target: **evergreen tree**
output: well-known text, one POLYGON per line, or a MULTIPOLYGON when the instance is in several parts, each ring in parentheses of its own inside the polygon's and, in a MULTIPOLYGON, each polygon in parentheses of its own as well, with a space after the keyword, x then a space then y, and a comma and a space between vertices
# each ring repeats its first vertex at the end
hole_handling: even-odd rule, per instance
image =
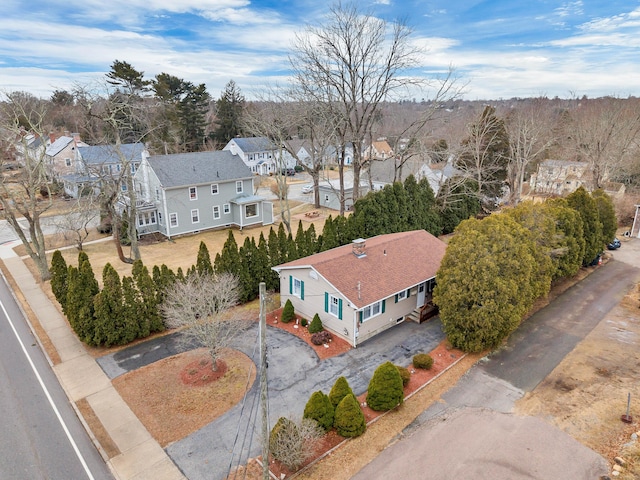
POLYGON ((141 338, 148 336, 152 333, 164 330, 164 326, 157 297, 156 288, 146 266, 145 267, 140 259, 134 262, 132 269, 132 275, 134 282, 134 287, 137 293, 138 310, 139 334, 141 338))
POLYGON ((616 235, 617 227, 617 220, 615 212, 615 208, 610 196, 602 189, 598 189, 592 192, 592 197, 596 204, 599 216, 599 219, 602 224, 602 239, 601 241, 603 245, 607 244, 613 241, 616 235))
POLYGON ((269 232, 268 241, 268 248, 270 264, 272 266, 276 266, 284 263, 280 254, 279 241, 278 235, 275 230, 271 227, 269 232))
POLYGON ((213 273, 213 267, 211 261, 209 252, 207 247, 203 240, 201 241, 199 247, 196 264, 196 269, 199 275, 209 274, 209 275, 213 273))
POLYGON ((241 263, 238 246, 232 231, 230 228, 228 237, 223 246, 223 248, 219 255, 216 255, 216 259, 214 263, 214 269, 216 273, 231 273, 239 277, 240 277, 240 272, 239 270, 241 263))
POLYGON ((159 268, 156 264, 153 268, 153 280, 155 292, 156 302, 157 305, 161 305, 164 299, 164 293, 168 287, 172 285, 176 280, 176 274, 163 263, 159 268))
POLYGON ((348 222, 347 218, 343 216, 337 216, 333 221, 333 225, 335 228, 338 244, 338 246, 350 244, 354 238, 352 231, 348 222))
POLYGON ((111 70, 106 74, 107 82, 120 90, 120 91, 129 95, 140 95, 147 91, 151 82, 144 79, 144 72, 139 71, 127 62, 116 60, 111 64, 111 70))
POLYGON ((333 406, 337 407, 341 400, 348 395, 353 395, 353 391, 349 385, 347 380, 344 376, 340 376, 336 381, 332 387, 329 394, 329 398, 333 406))
POLYGON ((278 250, 281 263, 284 263, 290 261, 289 254, 289 243, 285 229, 284 224, 280 223, 278 230, 278 250))
POLYGON ((183 134, 183 144, 187 151, 193 152, 203 150, 205 143, 205 131, 207 124, 206 116, 209 108, 210 95, 207 91, 204 83, 195 86, 189 82, 187 92, 178 104, 178 109, 180 116, 180 121, 183 134))
POLYGON ((64 313, 66 307, 66 303, 68 284, 67 273, 68 275, 68 267, 64 258, 59 250, 57 250, 53 253, 50 270, 51 276, 51 289, 56 299, 61 306, 64 313))
POLYGON ((310 334, 317 333, 324 330, 321 320, 318 314, 316 313, 313 318, 308 328, 308 330, 310 334))
POLYGON ((596 202, 582 186, 566 197, 568 205, 579 213, 581 217, 583 225, 583 235, 585 242, 585 253, 583 259, 583 265, 588 265, 601 253, 604 246, 603 239, 603 231, 596 202))
POLYGON ((257 265, 257 248, 252 237, 246 237, 242 247, 238 250, 238 255, 241 260, 237 273, 240 285, 241 292, 240 297, 240 302, 245 303, 257 298, 258 292, 259 282, 256 276, 257 265))
POLYGON ((77 272, 69 271, 69 279, 67 297, 67 308, 71 304, 73 319, 69 318, 80 340, 89 344, 93 344, 93 338, 95 331, 94 308, 94 298, 99 292, 99 286, 88 258, 85 252, 80 252, 78 257, 79 261, 79 266, 77 272))
POLYGON ((340 402, 335 409, 334 426, 338 434, 348 438, 356 437, 364 433, 366 429, 366 423, 364 415, 356 398, 353 394, 347 394, 340 402))
POLYGON ((319 251, 325 251, 339 246, 337 233, 334 225, 332 216, 330 214, 325 221, 322 233, 322 239, 319 251))
POLYGON ((212 135, 213 139, 220 144, 226 145, 232 139, 241 135, 242 131, 241 126, 241 122, 245 101, 244 97, 234 81, 230 80, 225 87, 225 89, 216 103, 216 127, 212 135))
POLYGON ((309 255, 310 247, 307 243, 307 239, 302 222, 302 220, 299 220, 295 238, 295 242, 297 253, 298 258, 303 258, 309 255))
POLYGON ((295 317, 295 311, 292 302, 288 298, 283 308, 281 319, 282 323, 288 323, 292 321, 295 317))
POLYGON ((545 201, 545 208, 547 215, 551 216, 556 226, 557 237, 553 240, 555 246, 551 254, 554 265, 553 274, 553 279, 564 278, 570 278, 577 274, 582 264, 585 250, 585 241, 583 233, 583 228, 582 219, 579 213, 575 210, 569 207, 565 199, 559 198, 545 201))
POLYGON ((328 396, 321 391, 316 391, 311 396, 305 406, 303 418, 308 418, 316 421, 321 428, 325 431, 330 430, 334 422, 334 412, 335 410, 328 396))
POLYGON ((273 291, 279 289, 279 277, 277 273, 271 269, 271 264, 269 258, 269 253, 266 239, 261 231, 258 243, 256 254, 256 269, 258 282, 263 281, 265 282, 267 291, 273 291))
POLYGON ((94 335, 91 341, 91 345, 100 345, 108 347, 114 345, 126 343, 125 338, 132 340, 137 337, 137 331, 131 332, 128 325, 125 326, 124 320, 123 297, 121 284, 119 275, 109 262, 104 266, 103 275, 103 289, 94 297, 95 323, 94 335))
POLYGON ((132 341, 136 338, 143 338, 149 335, 149 323, 145 318, 142 304, 143 302, 136 287, 134 279, 128 276, 124 276, 121 281, 122 295, 122 323, 128 326, 132 335, 136 331, 136 336, 127 341, 132 341))
POLYGON ((375 411, 388 411, 403 403, 404 396, 402 380, 401 376, 396 366, 390 362, 385 362, 376 369, 372 378, 369 383, 366 400, 368 406, 375 411))
POLYGON ((305 232, 306 239, 306 243, 309 249, 307 255, 311 255, 317 253, 318 253, 318 239, 316 234, 315 227, 313 223, 311 223, 305 232))

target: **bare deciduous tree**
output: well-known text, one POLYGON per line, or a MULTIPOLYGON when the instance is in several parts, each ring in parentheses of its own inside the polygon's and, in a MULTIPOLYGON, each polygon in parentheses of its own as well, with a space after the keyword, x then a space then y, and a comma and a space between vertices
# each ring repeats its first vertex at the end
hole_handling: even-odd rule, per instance
POLYGON ((418 64, 420 51, 410 41, 411 29, 399 22, 389 25, 385 21, 362 12, 353 4, 347 5, 338 3, 331 7, 327 23, 319 26, 308 26, 304 33, 296 37, 290 60, 294 73, 294 81, 308 99, 328 105, 332 110, 332 116, 338 119, 335 125, 340 147, 344 148, 347 141, 353 144, 353 194, 354 202, 359 196, 360 173, 363 165, 362 151, 363 142, 373 123, 381 103, 397 92, 420 82, 404 73, 418 64))
POLYGON ((216 275, 192 273, 183 281, 177 281, 165 291, 165 298, 161 308, 165 319, 165 323, 169 328, 184 327, 185 340, 190 341, 195 341, 206 348, 212 360, 212 369, 217 370, 217 363, 223 349, 228 348, 234 339, 249 325, 249 321, 238 318, 229 314, 229 310, 239 302, 239 283, 236 276, 226 273, 216 275))
POLYGON ((296 421, 284 418, 272 432, 269 441, 269 449, 272 456, 289 468, 295 471, 314 455, 317 446, 324 433, 315 420, 306 418, 296 421))
POLYGON ((20 159, 21 168, 15 171, 3 170, 0 179, 0 200, 5 218, 25 247, 27 252, 38 268, 41 280, 48 280, 50 276, 47 261, 44 236, 41 226, 41 216, 53 206, 50 184, 46 174, 44 142, 40 148, 33 148, 29 138, 44 139, 46 130, 44 122, 47 113, 45 105, 28 95, 19 92, 12 94, 5 94, 0 106, 1 110, 2 128, 6 131, 7 137, 3 142, 17 148, 20 159), (27 225, 26 229, 19 223, 23 218, 27 225))
POLYGON ((79 196, 73 203, 68 211, 64 215, 56 216, 56 227, 59 233, 67 240, 72 240, 75 244, 78 250, 83 250, 83 245, 90 233, 90 229, 94 224, 96 219, 99 215, 99 206, 95 204, 90 196, 86 198, 79 196))

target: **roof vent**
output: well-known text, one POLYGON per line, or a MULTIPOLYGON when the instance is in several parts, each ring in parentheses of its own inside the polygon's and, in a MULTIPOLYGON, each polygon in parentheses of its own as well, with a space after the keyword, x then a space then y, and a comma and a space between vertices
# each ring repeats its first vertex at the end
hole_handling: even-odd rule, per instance
POLYGON ((359 258, 365 257, 366 256, 365 245, 365 240, 361 238, 359 238, 352 241, 352 251, 355 256, 359 258))

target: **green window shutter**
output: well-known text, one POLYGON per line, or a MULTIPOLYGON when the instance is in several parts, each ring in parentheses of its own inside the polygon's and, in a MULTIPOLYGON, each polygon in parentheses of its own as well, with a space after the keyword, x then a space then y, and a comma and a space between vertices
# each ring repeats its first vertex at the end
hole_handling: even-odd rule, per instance
POLYGON ((410 289, 407 289, 407 292, 406 297, 409 298, 410 296, 410 289))
POLYGON ((301 281, 300 296, 301 300, 304 300, 304 281, 301 281))
POLYGON ((342 315, 342 309, 343 303, 342 299, 337 299, 339 300, 338 305, 338 316, 339 320, 342 320, 343 316, 342 315))
POLYGON ((327 312, 328 312, 329 302, 329 295, 326 291, 325 293, 324 311, 327 312))
POLYGON ((382 300, 381 313, 384 314, 385 312, 385 306, 386 300, 382 300))
POLYGON ((289 279, 289 294, 292 294, 293 292, 293 278, 290 274, 289 279))
POLYGON ((398 303, 398 294, 395 294, 395 303, 398 303))
POLYGON ((359 313, 359 322, 362 323, 363 321, 363 313, 361 310, 359 313))

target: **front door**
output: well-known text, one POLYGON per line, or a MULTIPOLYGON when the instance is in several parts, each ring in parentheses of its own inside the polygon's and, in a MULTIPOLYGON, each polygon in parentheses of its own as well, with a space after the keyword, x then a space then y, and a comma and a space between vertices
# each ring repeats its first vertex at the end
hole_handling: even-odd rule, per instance
POLYGON ((418 285, 417 300, 417 308, 420 308, 424 306, 425 302, 425 283, 423 283, 418 285))

